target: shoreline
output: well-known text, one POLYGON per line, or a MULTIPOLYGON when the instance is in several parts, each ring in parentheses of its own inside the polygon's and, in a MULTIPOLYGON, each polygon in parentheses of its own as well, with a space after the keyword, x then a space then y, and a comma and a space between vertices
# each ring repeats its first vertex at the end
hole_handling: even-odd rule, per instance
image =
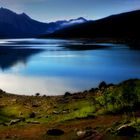
POLYGON ((119 137, 119 140, 123 140, 123 137, 119 136, 121 132, 124 135, 129 138, 129 134, 122 132, 121 127, 127 126, 128 130, 131 125, 131 129, 136 130, 132 133, 134 138, 136 136, 140 138, 139 131, 140 116, 139 115, 139 101, 140 85, 140 79, 129 79, 131 80, 124 81, 116 85, 112 84, 106 84, 105 82, 101 82, 97 88, 93 88, 89 90, 75 93, 66 92, 65 95, 55 96, 41 96, 38 94, 31 96, 20 95, 10 94, 0 90, 0 139, 7 139, 8 136, 10 140, 16 139, 25 139, 50 140, 55 140, 59 139, 63 140, 68 139, 66 140, 75 139, 75 140, 82 139, 94 139, 101 138, 104 140, 106 137, 117 138, 119 137), (133 95, 131 99, 126 100, 127 94, 131 97, 131 93, 133 95), (135 112, 135 119, 132 113, 132 112, 135 112), (127 111, 127 107, 132 108, 127 111), (62 133, 58 137, 58 132, 62 133), (35 131, 36 135, 33 135, 35 131), (134 93, 131 91, 136 91, 134 93))

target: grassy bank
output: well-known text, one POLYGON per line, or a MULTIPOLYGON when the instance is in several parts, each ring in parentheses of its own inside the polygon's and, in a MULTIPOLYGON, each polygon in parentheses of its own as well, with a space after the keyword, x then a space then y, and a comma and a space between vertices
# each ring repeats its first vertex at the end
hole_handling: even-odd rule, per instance
POLYGON ((68 92, 63 96, 40 96, 37 94, 34 96, 24 96, 9 94, 1 90, 0 93, 0 139, 20 139, 55 140, 59 139, 59 140, 96 139, 103 139, 101 140, 110 139, 120 139, 118 140, 127 139, 139 139, 140 125, 140 113, 139 109, 140 101, 140 80, 136 79, 132 79, 121 83, 117 85, 110 84, 106 84, 104 81, 100 83, 99 87, 90 89, 89 91, 86 91, 72 94, 68 92))

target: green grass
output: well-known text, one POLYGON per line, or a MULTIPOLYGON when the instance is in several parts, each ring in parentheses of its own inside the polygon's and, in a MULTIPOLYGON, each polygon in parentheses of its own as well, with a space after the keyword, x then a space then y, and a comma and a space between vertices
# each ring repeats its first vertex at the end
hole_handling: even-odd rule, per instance
MULTIPOLYGON (((21 118, 25 118, 25 122, 19 122, 14 126, 19 126, 26 125, 29 123, 39 122, 41 124, 50 125, 54 126, 60 124, 66 124, 75 120, 80 120, 80 119, 85 121, 89 116, 93 116, 99 117, 100 115, 104 116, 111 115, 121 115, 126 117, 122 117, 122 121, 111 127, 115 130, 119 125, 123 125, 128 119, 130 120, 129 124, 135 127, 140 131, 140 118, 137 117, 137 123, 133 116, 127 117, 135 111, 139 111, 140 97, 140 80, 129 80, 117 85, 113 86, 109 87, 109 86, 102 89, 99 89, 94 92, 87 91, 87 94, 81 93, 65 97, 64 96, 48 97, 19 96, 17 95, 2 94, 0 100, 0 123, 7 123, 14 119, 21 118), (35 113, 35 117, 30 119, 29 115, 33 112, 35 113), (80 98, 74 98, 78 96, 80 98), (59 113, 53 113, 57 111, 59 113), (127 96, 127 94, 130 95, 131 96, 127 96), (132 98, 128 98, 132 96, 133 94, 132 98), (127 114, 126 116, 123 114, 127 114)), ((107 128, 101 125, 102 130, 107 128)), ((72 133, 71 136, 75 136, 72 133)), ((0 124, 0 129, 2 126, 0 124)))
POLYGON ((63 118, 61 118, 62 121, 75 119, 76 118, 84 118, 89 116, 87 115, 91 115, 94 111, 94 107, 89 104, 91 103, 85 103, 83 107, 78 109, 78 110, 72 112, 66 115, 63 115, 63 118))

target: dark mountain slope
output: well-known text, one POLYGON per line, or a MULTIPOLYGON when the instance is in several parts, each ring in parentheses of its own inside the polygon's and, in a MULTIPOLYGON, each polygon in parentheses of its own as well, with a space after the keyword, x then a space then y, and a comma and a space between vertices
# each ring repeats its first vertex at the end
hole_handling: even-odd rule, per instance
POLYGON ((20 14, 17 14, 9 10, 4 8, 0 8, 0 37, 3 38, 15 38, 19 37, 17 38, 24 37, 34 37, 39 35, 43 33, 45 33, 46 29, 48 28, 48 24, 39 22, 32 19, 24 13, 20 14))
POLYGON ((59 21, 47 23, 44 23, 34 20, 24 13, 20 14, 18 14, 12 11, 5 8, 0 8, 0 38, 26 38, 37 37, 43 34, 46 34, 51 33, 59 29, 61 29, 64 27, 69 27, 72 25, 73 25, 85 22, 87 21, 86 19, 82 18, 73 19, 68 21, 67 20, 63 21, 59 21))
POLYGON ((140 38, 140 10, 136 10, 138 11, 134 11, 110 16, 99 20, 86 22, 79 25, 75 25, 71 27, 62 29, 63 30, 56 31, 55 33, 48 35, 42 37, 48 37, 67 38, 121 38, 129 40, 129 39, 133 39, 140 38))

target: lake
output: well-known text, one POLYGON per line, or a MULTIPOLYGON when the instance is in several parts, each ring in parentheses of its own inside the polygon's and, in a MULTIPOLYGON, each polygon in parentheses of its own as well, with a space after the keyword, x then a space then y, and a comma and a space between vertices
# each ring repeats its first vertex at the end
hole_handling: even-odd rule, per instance
POLYGON ((62 95, 67 91, 72 92, 76 92, 85 90, 89 89, 93 87, 97 87, 101 81, 105 81, 108 83, 118 83, 124 80, 132 78, 140 78, 140 51, 136 50, 129 49, 128 45, 116 44, 106 44, 96 44, 92 41, 72 40, 43 39, 6 39, 8 40, 1 39, 0 42, 0 88, 10 93, 26 95, 35 95, 35 93, 39 93, 42 95, 62 95), (84 47, 88 46, 88 49, 79 49, 80 46, 84 47), (89 46, 93 46, 97 45, 100 47, 91 48, 89 46))

